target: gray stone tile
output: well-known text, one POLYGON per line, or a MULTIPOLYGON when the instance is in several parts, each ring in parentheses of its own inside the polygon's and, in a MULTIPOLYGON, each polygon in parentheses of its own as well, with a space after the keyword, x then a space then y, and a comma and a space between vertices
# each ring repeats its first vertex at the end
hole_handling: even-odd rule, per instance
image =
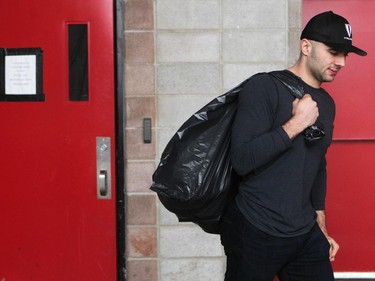
POLYGON ((209 234, 205 232, 198 226, 192 224, 190 225, 168 226, 160 226, 159 237, 159 255, 164 258, 173 257, 220 257, 223 253, 222 246, 220 242, 220 235, 209 234))
POLYGON ((288 0, 288 10, 289 28, 301 28, 302 26, 302 1, 300 0, 288 0))
POLYGON ((157 37, 157 62, 218 62, 220 55, 220 34, 216 32, 170 32, 166 33, 159 33, 157 37))
POLYGON ((199 0, 157 0, 157 28, 160 29, 218 29, 220 26, 220 6, 218 0, 207 0, 203 1, 199 0))
POLYGON ((167 64, 159 65, 157 69, 157 78, 158 94, 200 94, 204 93, 209 94, 216 94, 219 92, 220 78, 220 68, 219 63, 213 63, 209 64, 201 63, 188 63, 184 64, 178 63, 180 64, 167 64))
POLYGON ((225 29, 230 29, 237 28, 239 29, 256 28, 262 29, 267 28, 286 28, 286 0, 264 0, 260 1, 238 0, 223 0, 223 25, 225 29))
POLYGON ((265 62, 286 61, 286 30, 255 30, 253 31, 235 31, 225 32, 223 36, 223 57, 225 62, 265 62))
POLYGON ((195 281, 199 280, 206 281, 217 281, 224 280, 225 266, 225 261, 221 259, 167 259, 160 262, 160 269, 161 281, 195 281))
POLYGON ((158 98, 158 111, 157 109, 158 126, 159 128, 164 127, 169 127, 178 128, 193 114, 201 108, 207 103, 215 97, 203 95, 177 96, 163 95, 158 98))
POLYGON ((226 91, 236 86, 244 80, 253 75, 259 72, 267 72, 275 70, 280 70, 285 68, 285 62, 265 62, 263 63, 259 63, 237 64, 225 64, 223 67, 223 72, 224 90, 226 91))

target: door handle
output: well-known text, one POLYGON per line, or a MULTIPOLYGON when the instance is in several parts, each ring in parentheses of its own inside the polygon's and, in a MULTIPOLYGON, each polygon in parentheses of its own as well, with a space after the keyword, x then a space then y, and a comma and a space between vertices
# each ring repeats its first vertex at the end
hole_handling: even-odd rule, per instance
POLYGON ((99 173, 99 192, 101 196, 106 196, 108 192, 108 188, 107 171, 105 170, 101 170, 99 173))
POLYGON ((97 199, 111 199, 111 156, 110 137, 96 137, 96 176, 97 188, 96 186, 97 192, 97 199))

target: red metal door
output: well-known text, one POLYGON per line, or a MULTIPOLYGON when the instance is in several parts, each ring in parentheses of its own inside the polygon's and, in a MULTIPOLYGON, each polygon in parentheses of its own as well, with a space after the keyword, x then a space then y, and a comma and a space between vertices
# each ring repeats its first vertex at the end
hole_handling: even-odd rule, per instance
POLYGON ((114 12, 112 0, 32 0, 2 0, 0 12, 0 47, 9 49, 18 48, 41 48, 43 52, 43 83, 44 101, 0 101, 1 140, 0 167, 0 280, 99 280, 116 280, 115 166, 114 62, 114 12), (70 33, 69 28, 73 25, 83 26, 86 30, 87 72, 86 85, 88 97, 77 100, 70 96, 70 82, 77 78, 70 75, 73 71, 69 63, 73 61, 69 52, 70 33), (110 138, 110 142, 98 150, 110 152, 110 174, 105 171, 99 180, 108 184, 107 188, 113 190, 103 199, 98 199, 97 182, 97 137, 110 138))
POLYGON ((361 0, 304 0, 303 5, 303 25, 315 14, 329 10, 342 15, 347 18, 352 27, 354 45, 359 46, 368 52, 368 57, 361 57, 350 53, 345 68, 341 70, 334 82, 323 84, 323 88, 327 89, 335 99, 337 110, 333 145, 328 153, 328 190, 327 207, 328 225, 330 233, 338 242, 342 248, 333 264, 335 272, 359 272, 346 276, 358 277, 365 276, 374 278, 374 274, 363 275, 363 272, 375 272, 375 246, 373 242, 375 230, 375 221, 373 217, 375 210, 375 176, 373 169, 375 162, 375 116, 373 112, 375 105, 373 75, 373 66, 375 62, 375 23, 373 19, 373 12, 375 8, 375 1, 361 0))

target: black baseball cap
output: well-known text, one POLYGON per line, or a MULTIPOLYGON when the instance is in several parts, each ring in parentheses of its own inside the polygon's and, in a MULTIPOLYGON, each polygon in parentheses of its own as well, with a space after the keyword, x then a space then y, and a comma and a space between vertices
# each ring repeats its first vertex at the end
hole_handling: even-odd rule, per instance
POLYGON ((333 11, 328 11, 319 14, 310 19, 310 20, 305 27, 302 32, 300 39, 309 39, 323 43, 329 46, 338 51, 342 51, 348 53, 353 52, 361 56, 366 56, 367 52, 356 47, 352 43, 352 29, 348 21, 343 17, 332 12, 333 11))

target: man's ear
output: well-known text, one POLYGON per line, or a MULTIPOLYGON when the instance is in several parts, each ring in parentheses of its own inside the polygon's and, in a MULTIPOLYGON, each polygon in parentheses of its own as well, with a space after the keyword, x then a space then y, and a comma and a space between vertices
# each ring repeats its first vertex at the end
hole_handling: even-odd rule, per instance
POLYGON ((312 46, 312 44, 309 40, 305 39, 302 39, 300 42, 300 44, 301 52, 306 56, 310 54, 312 46))

